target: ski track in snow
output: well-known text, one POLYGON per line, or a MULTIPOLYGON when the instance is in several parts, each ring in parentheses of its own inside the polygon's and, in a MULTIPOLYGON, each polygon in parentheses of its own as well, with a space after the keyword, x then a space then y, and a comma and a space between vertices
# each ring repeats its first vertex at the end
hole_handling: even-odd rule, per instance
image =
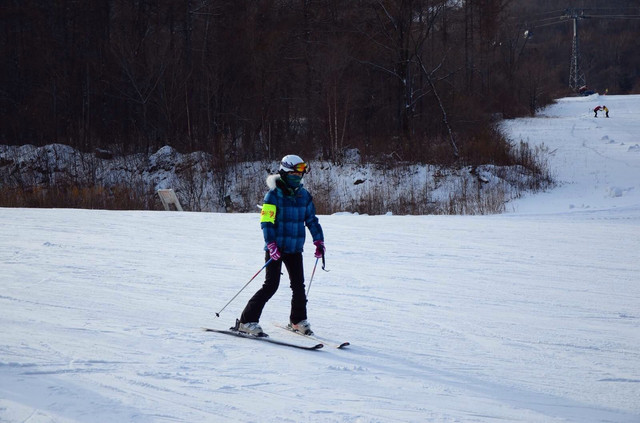
MULTIPOLYGON (((639 422, 640 418, 640 298, 638 249, 640 236, 640 155, 629 148, 638 143, 640 96, 612 96, 561 100, 538 117, 504 122, 503 128, 512 138, 548 145, 561 187, 512 202, 509 214, 490 216, 361 216, 344 213, 320 217, 327 238, 327 272, 317 269, 309 295, 309 315, 316 334, 353 344, 345 350, 303 351, 201 331, 201 326, 230 327, 261 282, 262 274, 216 319, 215 314, 261 266, 262 243, 257 214, 234 214, 25 209, 0 209, 0 422, 501 422, 639 422), (592 119, 592 104, 607 104, 611 119, 592 119)), ((275 339, 315 343, 266 323, 287 320, 290 297, 286 272, 280 289, 266 306, 261 323, 275 339)), ((309 239, 304 263, 308 280, 314 261, 309 239)))

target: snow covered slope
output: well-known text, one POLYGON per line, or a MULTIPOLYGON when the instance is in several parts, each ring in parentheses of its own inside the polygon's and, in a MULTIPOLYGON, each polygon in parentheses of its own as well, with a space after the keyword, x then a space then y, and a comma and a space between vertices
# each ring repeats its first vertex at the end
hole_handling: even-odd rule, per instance
POLYGON ((550 164, 561 187, 549 192, 531 196, 514 203, 512 210, 523 212, 561 212, 571 210, 585 210, 636 207, 640 204, 640 95, 618 96, 600 96, 596 94, 589 97, 565 98, 544 110, 537 117, 503 122, 502 128, 515 141, 522 140, 532 145, 543 144, 551 151, 550 164), (605 118, 602 112, 596 119, 592 110, 597 105, 606 105, 610 111, 610 118, 605 118))
MULTIPOLYGON (((505 122, 505 130, 515 139, 544 143, 554 151, 551 163, 563 185, 553 191, 514 201, 509 214, 489 216, 363 216, 340 214, 320 217, 326 235, 328 272, 317 270, 309 293, 309 317, 316 334, 353 343, 349 349, 308 352, 201 331, 202 326, 225 328, 231 325, 260 283, 261 275, 216 319, 215 315, 262 266, 262 243, 257 214, 237 214, 19 209, 0 210, 0 422, 640 422, 640 224, 638 131, 640 96, 608 97, 562 100, 535 118, 505 122), (611 111, 611 119, 593 119, 590 109, 604 103, 611 111)), ((287 321, 290 296, 285 274, 281 288, 266 307, 261 324, 275 338, 305 343, 305 339, 272 326, 287 321)), ((311 244, 305 255, 308 280, 314 264, 311 244)))

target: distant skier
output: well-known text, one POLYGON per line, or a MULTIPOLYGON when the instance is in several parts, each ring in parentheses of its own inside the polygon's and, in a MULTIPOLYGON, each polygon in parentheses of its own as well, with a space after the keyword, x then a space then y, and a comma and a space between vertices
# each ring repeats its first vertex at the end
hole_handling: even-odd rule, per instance
POLYGON ((282 263, 286 266, 289 275, 292 292, 290 319, 291 328, 304 334, 312 334, 307 315, 302 253, 305 240, 305 226, 309 229, 316 247, 314 255, 317 259, 323 257, 325 252, 323 231, 316 215, 315 205, 309 192, 303 187, 302 180, 303 176, 308 170, 307 164, 297 155, 287 155, 281 161, 278 175, 267 176, 267 185, 270 189, 265 195, 260 221, 265 243, 265 261, 272 260, 267 266, 264 284, 248 302, 237 322, 237 330, 257 336, 265 335, 259 323, 264 306, 277 291, 280 281, 282 263))
POLYGON ((602 109, 605 113, 606 118, 609 118, 609 111, 607 107, 603 105, 602 108, 602 109))
POLYGON ((594 113, 594 117, 598 118, 597 117, 597 115, 598 111, 602 110, 602 106, 599 105, 597 106, 593 109, 594 113))

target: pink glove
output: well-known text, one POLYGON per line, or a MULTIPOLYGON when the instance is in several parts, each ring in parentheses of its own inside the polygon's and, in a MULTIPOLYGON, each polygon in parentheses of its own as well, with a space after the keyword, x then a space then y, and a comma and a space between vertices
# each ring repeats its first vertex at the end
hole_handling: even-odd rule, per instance
POLYGON ((315 250, 314 257, 317 258, 322 258, 324 255, 326 249, 325 248, 324 243, 322 240, 318 240, 313 242, 316 247, 316 252, 315 250))
POLYGON ((281 254, 277 246, 276 242, 272 242, 268 244, 267 245, 267 246, 270 256, 272 260, 277 261, 281 258, 281 254))

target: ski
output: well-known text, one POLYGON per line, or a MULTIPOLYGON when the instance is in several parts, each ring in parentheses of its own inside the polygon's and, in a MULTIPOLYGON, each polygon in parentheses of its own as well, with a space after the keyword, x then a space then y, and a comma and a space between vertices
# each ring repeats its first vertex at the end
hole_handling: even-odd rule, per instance
POLYGON ((229 335, 235 336, 243 338, 248 339, 258 340, 278 345, 290 347, 299 349, 308 350, 317 350, 323 348, 324 345, 321 343, 314 345, 309 346, 273 339, 272 339, 267 336, 257 336, 243 333, 238 331, 231 328, 228 330, 217 329, 207 328, 203 328, 204 331, 210 332, 214 332, 229 335))
POLYGON ((323 337, 318 336, 314 334, 310 335, 307 335, 295 330, 288 325, 282 325, 276 323, 275 326, 279 328, 287 331, 304 337, 310 339, 326 344, 330 345, 335 348, 342 349, 350 345, 350 342, 337 342, 329 340, 323 337))

